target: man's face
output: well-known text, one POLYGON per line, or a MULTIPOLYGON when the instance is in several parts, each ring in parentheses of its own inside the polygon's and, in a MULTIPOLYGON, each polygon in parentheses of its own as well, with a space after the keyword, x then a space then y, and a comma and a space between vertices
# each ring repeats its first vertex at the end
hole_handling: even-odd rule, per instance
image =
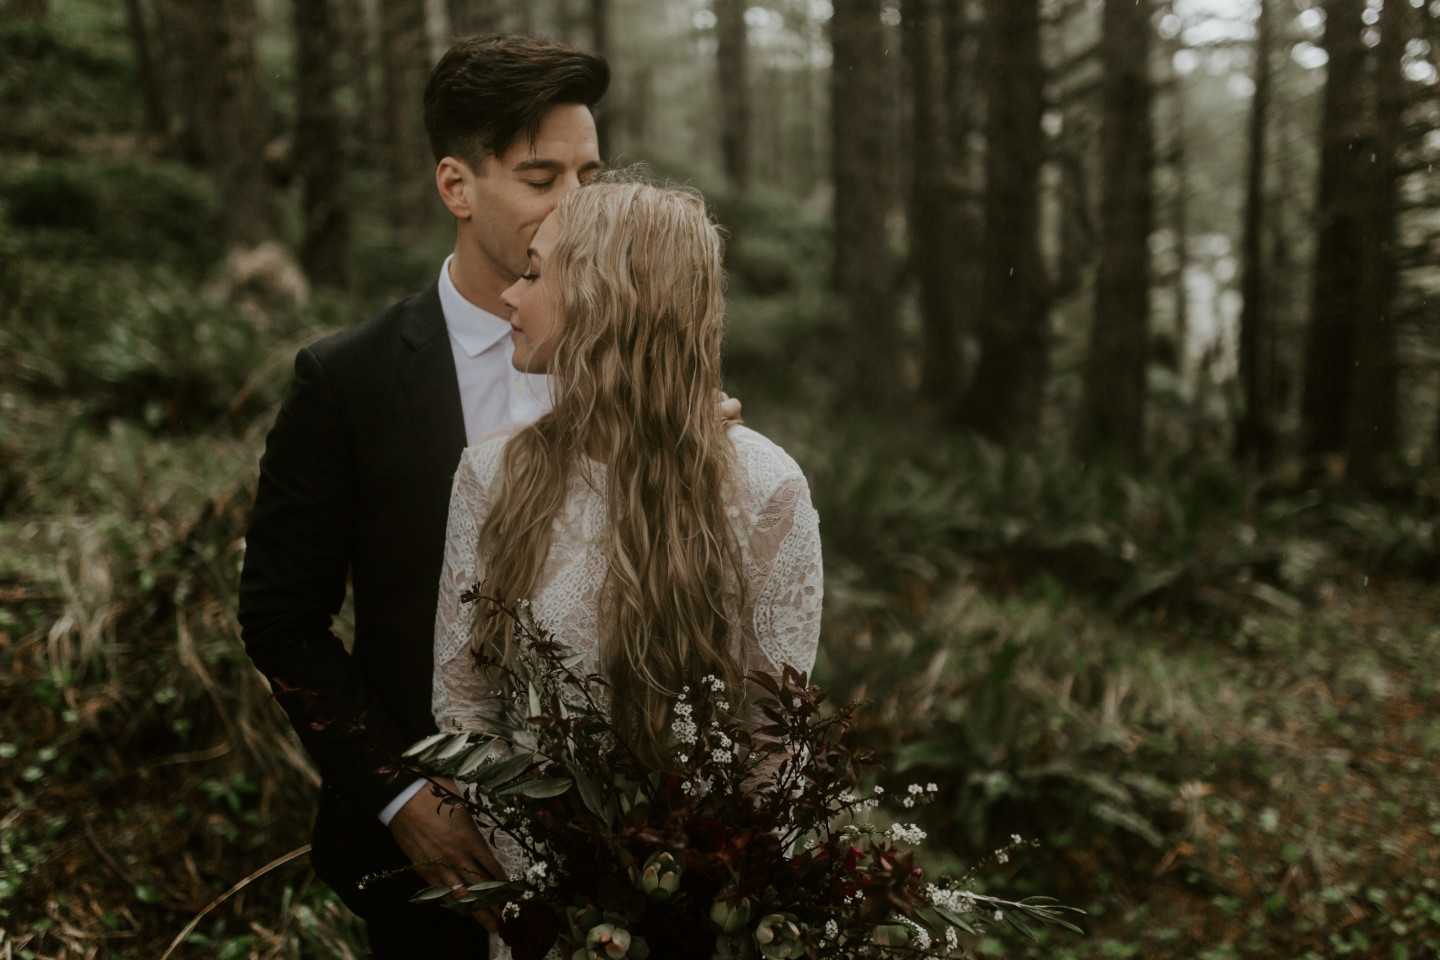
POLYGON ((592 179, 601 168, 596 129, 589 108, 579 104, 557 104, 545 114, 533 145, 522 134, 503 155, 486 157, 470 183, 471 239, 479 248, 481 268, 498 282, 497 293, 527 270, 527 250, 538 228, 564 195, 592 179))

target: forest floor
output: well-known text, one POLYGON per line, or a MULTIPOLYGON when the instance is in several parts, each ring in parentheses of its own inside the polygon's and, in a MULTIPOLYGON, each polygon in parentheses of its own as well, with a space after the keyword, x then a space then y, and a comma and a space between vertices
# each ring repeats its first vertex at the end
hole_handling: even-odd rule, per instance
MULTIPOLYGON (((161 958, 191 921, 233 888, 170 956, 283 958, 363 956, 359 926, 313 875, 303 852, 247 883, 249 876, 305 846, 314 779, 238 646, 233 619, 233 586, 258 429, 227 445, 207 440, 157 440, 145 432, 71 425, 68 453, 50 448, 69 415, 65 404, 31 403, 8 393, 7 481, 18 490, 0 528, 0 770, 0 958, 161 958)), ((987 836, 1017 830, 1043 841, 1040 850, 984 877, 991 888, 1050 893, 1090 911, 1085 939, 1059 932, 1035 947, 1013 936, 988 936, 974 946, 987 956, 1201 958, 1440 957, 1440 603, 1432 582, 1403 578, 1366 580, 1358 574, 1328 586, 1304 609, 1252 614, 1232 634, 1153 616, 1106 624, 1094 639, 1112 648, 1105 687, 1094 704, 1121 731, 1140 704, 1169 703, 1171 749, 1154 829, 1099 824, 1033 795, 990 808, 987 836)), ((963 577, 937 581, 890 602, 938 608, 962 596, 968 636, 1008 630, 1032 645, 1043 642, 1034 620, 1060 625, 1056 637, 1081 636, 1111 617, 1082 595, 999 587, 963 577)), ((849 684, 891 654, 856 634, 860 616, 842 584, 827 615, 828 660, 854 659, 833 681, 849 684)), ((923 705, 909 718, 875 688, 868 693, 880 715, 867 746, 895 760, 929 715, 923 705)), ((1114 753, 1143 755, 1139 741, 1157 734, 1133 723, 1114 753)), ((932 808, 930 822, 944 824, 948 811, 932 808)))

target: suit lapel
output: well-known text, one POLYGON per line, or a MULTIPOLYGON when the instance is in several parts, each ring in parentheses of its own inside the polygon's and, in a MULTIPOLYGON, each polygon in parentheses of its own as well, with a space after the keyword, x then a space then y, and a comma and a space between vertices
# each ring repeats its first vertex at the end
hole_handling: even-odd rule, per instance
POLYGON ((416 431, 416 447, 424 459, 441 467, 448 478, 452 474, 466 443, 462 405, 450 339, 447 333, 437 285, 433 285, 412 302, 401 324, 401 335, 407 354, 401 365, 400 375, 410 427, 416 431))

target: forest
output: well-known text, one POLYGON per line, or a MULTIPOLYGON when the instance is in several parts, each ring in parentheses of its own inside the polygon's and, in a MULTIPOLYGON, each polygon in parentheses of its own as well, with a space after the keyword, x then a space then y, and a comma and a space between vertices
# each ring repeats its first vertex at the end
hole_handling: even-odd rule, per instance
POLYGON ((815 679, 839 702, 861 699, 861 743, 884 762, 883 786, 936 783, 920 861, 1007 896, 1048 895, 1085 909, 1085 932, 990 930, 967 947, 974 957, 1319 958, 1440 956, 1440 221, 1440 0, 0 0, 0 958, 351 958, 365 956, 363 926, 314 875, 306 854, 319 777, 240 643, 235 597, 260 456, 300 348, 432 283, 455 235, 435 192, 419 99, 431 66, 457 36, 497 31, 539 34, 605 55, 614 79, 595 116, 606 161, 700 188, 729 235, 726 381, 751 425, 788 449, 807 473, 825 544, 825 615, 815 679), (1036 845, 1008 859, 992 854, 1016 833, 1036 845))

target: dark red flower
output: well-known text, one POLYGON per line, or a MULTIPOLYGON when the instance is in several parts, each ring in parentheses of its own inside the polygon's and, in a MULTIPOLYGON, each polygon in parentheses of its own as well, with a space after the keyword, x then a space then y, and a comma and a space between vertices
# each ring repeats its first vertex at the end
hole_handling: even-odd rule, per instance
POLYGON ((521 905, 518 916, 508 919, 502 919, 499 924, 499 936, 510 948, 515 960, 542 960, 556 941, 559 930, 559 924, 554 910, 547 906, 528 902, 521 905))

